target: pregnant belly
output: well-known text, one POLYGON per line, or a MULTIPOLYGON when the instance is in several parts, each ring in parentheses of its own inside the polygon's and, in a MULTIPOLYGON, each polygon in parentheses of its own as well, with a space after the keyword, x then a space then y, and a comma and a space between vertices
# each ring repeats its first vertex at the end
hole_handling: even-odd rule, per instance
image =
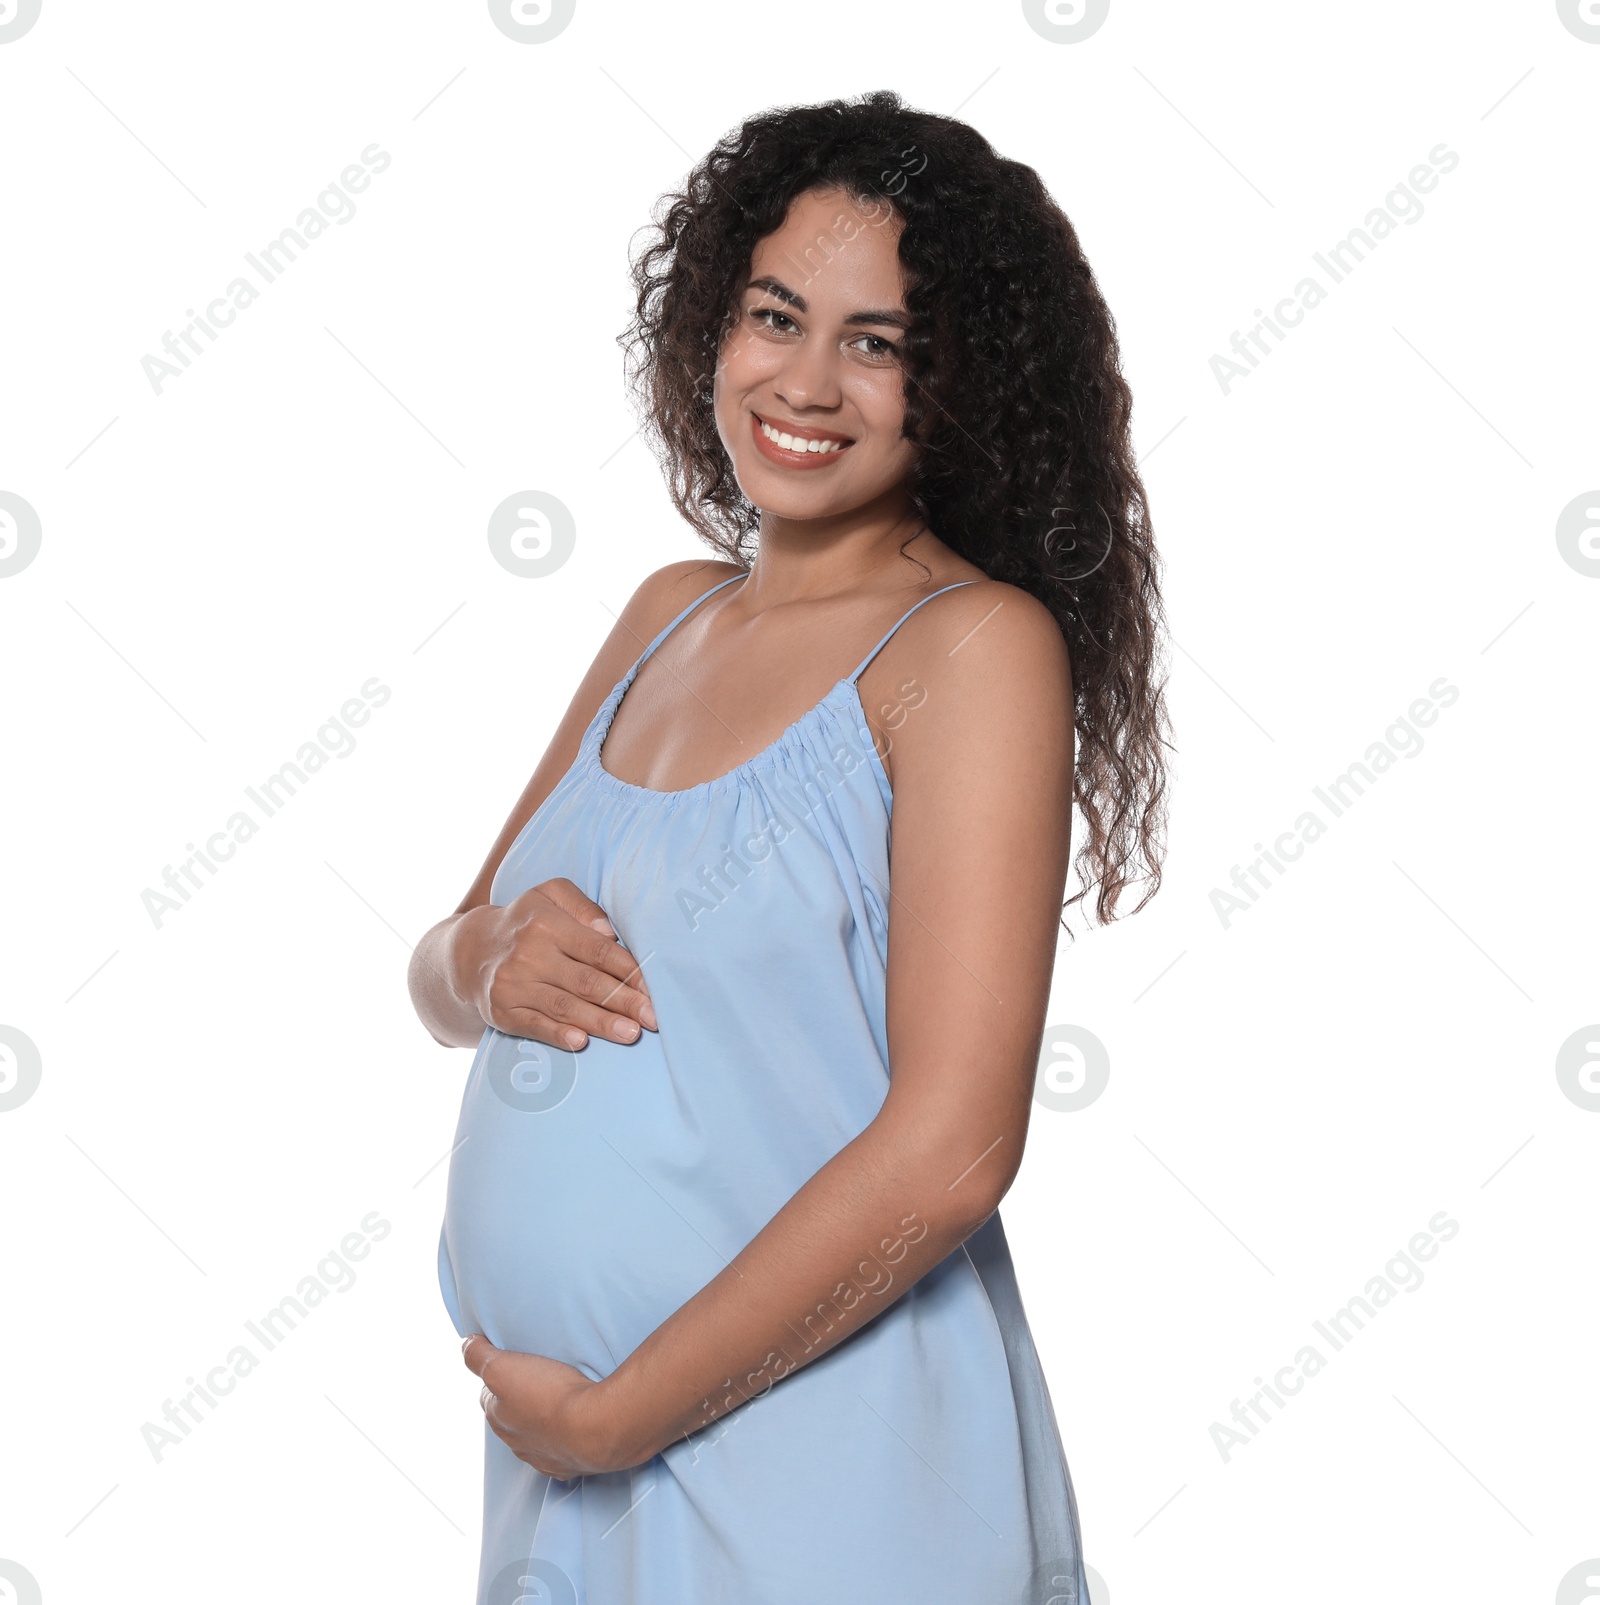
POLYGON ((489 1030, 480 1044, 466 1087, 450 1170, 440 1254, 441 1289, 459 1331, 482 1331, 496 1346, 558 1358, 596 1378, 609 1374, 650 1332, 718 1274, 826 1158, 788 1131, 772 1131, 771 1111, 747 1107, 749 1091, 722 1084, 705 1062, 678 1076, 655 1032, 628 1046, 593 1038, 579 1055, 489 1030))

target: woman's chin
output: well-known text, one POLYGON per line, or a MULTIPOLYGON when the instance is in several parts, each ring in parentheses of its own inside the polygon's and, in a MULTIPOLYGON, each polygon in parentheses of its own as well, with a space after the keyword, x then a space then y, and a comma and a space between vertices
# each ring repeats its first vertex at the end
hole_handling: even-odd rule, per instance
POLYGON ((875 498, 848 486, 800 483, 804 475, 785 476, 781 471, 775 473, 763 465, 762 469, 748 474, 735 476, 745 497, 763 515, 786 520, 800 521, 836 518, 860 511, 875 498))

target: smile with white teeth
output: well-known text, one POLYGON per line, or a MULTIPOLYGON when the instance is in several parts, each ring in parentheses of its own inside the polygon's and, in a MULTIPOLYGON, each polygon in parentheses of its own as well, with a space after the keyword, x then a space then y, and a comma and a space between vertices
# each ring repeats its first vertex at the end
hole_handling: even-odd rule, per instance
POLYGON ((789 434, 776 430, 764 420, 759 420, 763 435, 783 449, 799 452, 810 452, 820 454, 837 451, 848 442, 829 439, 820 439, 789 434))

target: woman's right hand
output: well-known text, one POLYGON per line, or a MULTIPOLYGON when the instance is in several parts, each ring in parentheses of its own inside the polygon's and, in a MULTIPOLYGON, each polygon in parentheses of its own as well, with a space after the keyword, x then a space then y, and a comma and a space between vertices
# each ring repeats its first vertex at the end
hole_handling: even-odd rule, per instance
POLYGON ((633 955, 621 945, 603 910, 566 878, 554 878, 531 888, 502 907, 481 904, 460 917, 453 934, 454 963, 461 995, 471 1000, 488 1026, 507 1035, 538 1040, 555 1047, 576 1050, 586 1046, 590 1034, 625 1043, 638 1039, 641 1027, 658 1029, 645 979, 633 955))

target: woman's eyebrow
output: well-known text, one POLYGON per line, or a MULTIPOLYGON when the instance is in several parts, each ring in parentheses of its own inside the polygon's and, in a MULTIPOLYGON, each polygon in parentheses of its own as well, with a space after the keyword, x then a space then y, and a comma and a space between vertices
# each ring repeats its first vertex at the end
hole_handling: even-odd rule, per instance
MULTIPOLYGON (((908 330, 911 320, 906 313, 898 310, 872 309, 851 313, 843 321, 848 325, 877 324, 908 330)), ((775 278, 764 277, 751 280, 747 286, 748 290, 765 291, 803 314, 808 308, 804 298, 775 278)))
POLYGON ((890 326, 905 330, 909 329, 911 320, 905 312, 887 310, 869 310, 851 314, 844 319, 847 325, 874 324, 890 326))
POLYGON ((751 280, 747 287, 750 290, 761 290, 805 313, 807 305, 802 297, 775 278, 763 277, 751 280))

